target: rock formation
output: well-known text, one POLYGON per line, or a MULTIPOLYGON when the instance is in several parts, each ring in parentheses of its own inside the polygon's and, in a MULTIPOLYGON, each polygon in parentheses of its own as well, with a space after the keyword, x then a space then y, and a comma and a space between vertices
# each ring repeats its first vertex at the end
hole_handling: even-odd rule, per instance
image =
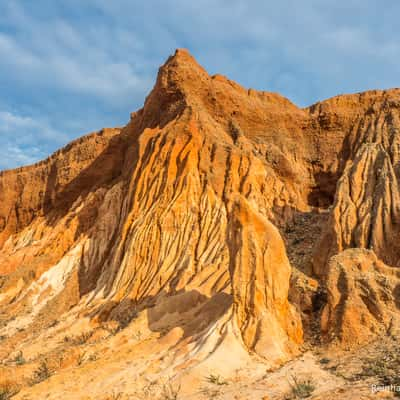
MULTIPOLYGON (((0 356, 6 361, 14 358, 16 349, 30 356, 32 369, 42 358, 53 359, 60 354, 59 339, 69 345, 89 341, 109 364, 123 362, 122 348, 129 352, 133 333, 135 338, 134 379, 146 389, 148 375, 192 376, 193 380, 211 368, 229 375, 255 362, 274 369, 300 353, 304 335, 308 341, 311 327, 321 317, 321 333, 328 342, 332 338, 359 343, 388 330, 399 311, 398 269, 400 265, 398 244, 399 200, 400 90, 376 91, 335 97, 302 110, 278 94, 248 90, 220 75, 210 76, 186 50, 178 50, 160 69, 156 83, 141 109, 131 114, 130 122, 123 128, 107 129, 82 137, 38 164, 0 173, 0 356), (110 342, 121 350, 106 356, 110 342), (361 327, 366 327, 361 336, 356 336, 361 327), (38 343, 44 340, 48 343, 45 349, 38 343), (369 250, 345 250, 356 247, 369 250)), ((54 390, 49 389, 49 398, 57 398, 57 392, 71 393, 70 398, 82 398, 73 390, 86 385, 83 373, 79 379, 68 369, 76 351, 63 355, 57 371, 65 380, 54 379, 54 390)), ((28 389, 26 373, 18 377, 18 384, 24 388, 18 396, 38 395, 41 384, 28 389)), ((93 365, 103 368, 100 361, 93 361, 93 365)), ((10 369, 1 367, 6 377, 10 369)))
POLYGON ((399 299, 400 275, 396 269, 386 266, 371 250, 361 249, 349 249, 332 257, 329 262, 327 275, 328 301, 322 313, 321 326, 323 334, 328 335, 330 340, 335 338, 345 344, 364 343, 379 334, 385 335, 400 327, 399 299))
POLYGON ((390 156, 380 143, 367 143, 362 145, 356 154, 354 160, 349 161, 338 183, 335 202, 328 228, 322 240, 322 244, 316 256, 318 260, 316 272, 320 274, 324 274, 323 267, 330 256, 338 253, 347 248, 364 248, 373 250, 381 259, 391 265, 400 265, 400 251, 398 243, 400 216, 400 202, 398 180, 390 156))

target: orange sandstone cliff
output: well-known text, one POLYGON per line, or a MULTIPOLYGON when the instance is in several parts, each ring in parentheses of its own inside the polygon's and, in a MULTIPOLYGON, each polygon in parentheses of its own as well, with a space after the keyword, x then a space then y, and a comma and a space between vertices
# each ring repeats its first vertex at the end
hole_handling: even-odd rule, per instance
POLYGON ((248 90, 220 75, 210 76, 186 50, 178 50, 160 69, 156 83, 141 109, 131 114, 130 122, 123 128, 105 129, 80 138, 38 164, 0 173, 0 343, 1 373, 5 381, 13 381, 18 389, 17 399, 75 399, 96 397, 117 387, 131 399, 173 395, 170 381, 158 386, 151 383, 168 376, 188 398, 198 398, 205 375, 231 377, 243 370, 275 370, 302 354, 317 334, 319 346, 359 346, 399 327, 400 303, 399 187, 400 171, 400 89, 339 96, 302 110, 278 94, 248 90))

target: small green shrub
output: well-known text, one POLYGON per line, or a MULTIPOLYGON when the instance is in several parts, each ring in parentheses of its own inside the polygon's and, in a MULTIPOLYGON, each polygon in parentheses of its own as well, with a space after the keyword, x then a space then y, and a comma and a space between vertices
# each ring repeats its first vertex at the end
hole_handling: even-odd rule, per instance
POLYGON ((17 365, 22 365, 26 363, 26 361, 24 357, 23 358, 23 353, 20 351, 15 358, 14 361, 16 364, 17 365))
POLYGON ((52 374, 51 370, 48 365, 47 362, 43 361, 42 362, 38 368, 38 369, 34 371, 31 381, 32 385, 37 384, 43 381, 48 379, 52 374))
POLYGON ((77 336, 73 338, 73 343, 77 345, 82 345, 86 343, 91 337, 93 334, 93 332, 89 331, 88 332, 84 332, 77 336))
POLYGON ((7 400, 11 398, 12 396, 16 394, 16 393, 15 389, 14 391, 10 384, 6 383, 4 383, 0 385, 0 400, 7 400))
POLYGON ((320 364, 328 364, 331 360, 328 358, 323 358, 319 360, 320 364))
POLYGON ((169 381, 163 385, 162 388, 162 399, 165 400, 177 400, 181 387, 180 385, 176 386, 175 386, 170 382, 172 381, 169 381))
POLYGON ((310 379, 304 380, 299 380, 294 376, 292 377, 294 384, 291 384, 292 390, 292 394, 297 398, 303 399, 311 396, 315 389, 314 385, 310 379))
POLYGON ((206 379, 208 382, 219 386, 226 385, 229 383, 219 375, 211 374, 210 375, 206 377, 206 379))
POLYGON ((86 343, 90 338, 93 334, 92 330, 87 332, 84 332, 79 335, 75 336, 65 336, 63 340, 64 340, 65 343, 69 343, 73 345, 82 345, 86 343))

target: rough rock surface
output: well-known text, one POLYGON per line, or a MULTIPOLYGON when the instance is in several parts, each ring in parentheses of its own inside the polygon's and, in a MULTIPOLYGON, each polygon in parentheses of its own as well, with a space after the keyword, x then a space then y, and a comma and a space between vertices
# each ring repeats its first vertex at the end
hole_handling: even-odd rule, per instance
POLYGON ((367 342, 377 335, 389 335, 400 328, 400 305, 399 301, 400 271, 396 268, 389 267, 377 258, 373 251, 363 249, 349 249, 329 259, 326 285, 328 293, 328 301, 322 312, 321 321, 321 329, 323 334, 327 336, 329 340, 336 338, 342 343, 351 344, 359 344, 367 342))
MULTIPOLYGON (((123 128, 107 129, 82 137, 38 164, 0 173, 0 340, 1 375, 21 391, 15 398, 81 399, 117 390, 130 398, 171 398, 171 383, 182 390, 181 396, 204 396, 204 378, 220 387, 223 375, 233 386, 242 379, 251 383, 300 354, 304 337, 306 346, 322 333, 326 340, 337 336, 347 343, 362 326, 365 331, 351 343, 362 343, 387 331, 399 310, 398 270, 400 266, 398 238, 399 199, 400 89, 339 96, 302 110, 278 94, 248 90, 220 75, 210 76, 186 50, 178 50, 160 69, 156 83, 141 109, 131 114, 130 122, 123 128), (352 301, 363 309, 362 316, 356 314, 352 301), (352 247, 371 249, 352 254, 352 247)), ((237 399, 234 389, 217 395, 237 399)), ((318 375, 315 362, 306 357, 308 365, 318 375)), ((215 389, 207 387, 206 395, 210 397, 215 389)), ((326 390, 341 384, 336 380, 326 390)))
POLYGON ((400 249, 398 241, 400 230, 400 195, 396 173, 389 154, 380 143, 367 143, 362 145, 356 154, 354 160, 349 161, 338 183, 335 201, 330 221, 321 242, 321 246, 316 255, 316 273, 324 275, 324 267, 330 256, 338 253, 347 248, 364 248, 373 250, 379 258, 391 265, 400 265, 400 249))

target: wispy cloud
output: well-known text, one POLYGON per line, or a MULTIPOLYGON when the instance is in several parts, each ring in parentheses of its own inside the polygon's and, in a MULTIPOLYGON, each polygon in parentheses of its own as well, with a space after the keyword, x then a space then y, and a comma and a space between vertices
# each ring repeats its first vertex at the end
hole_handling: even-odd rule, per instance
MULTIPOLYGON (((35 46, 34 42, 28 41, 19 41, 10 34, 0 33, 0 57, 3 61, 1 69, 8 72, 15 81, 23 81, 25 85, 33 87, 52 88, 76 93, 101 97, 105 103, 127 100, 134 91, 142 93, 151 87, 151 79, 147 74, 135 71, 135 66, 119 57, 114 56, 105 49, 100 49, 85 37, 79 38, 78 32, 64 22, 58 22, 46 27, 41 27, 41 37, 46 38, 35 46)), ((28 26, 35 27, 34 24, 28 26)), ((118 42, 113 44, 118 46, 118 42)))
POLYGON ((7 145, 0 148, 0 169, 3 170, 14 168, 24 165, 28 165, 32 164, 45 157, 46 153, 40 148, 32 146, 25 148, 21 147, 8 143, 7 145))
POLYGON ((58 131, 51 126, 48 121, 35 119, 29 116, 18 115, 9 111, 0 111, 0 169, 16 167, 20 165, 33 163, 46 156, 51 148, 55 145, 59 146, 67 140, 68 136, 58 131), (49 146, 50 142, 53 146, 49 146))

